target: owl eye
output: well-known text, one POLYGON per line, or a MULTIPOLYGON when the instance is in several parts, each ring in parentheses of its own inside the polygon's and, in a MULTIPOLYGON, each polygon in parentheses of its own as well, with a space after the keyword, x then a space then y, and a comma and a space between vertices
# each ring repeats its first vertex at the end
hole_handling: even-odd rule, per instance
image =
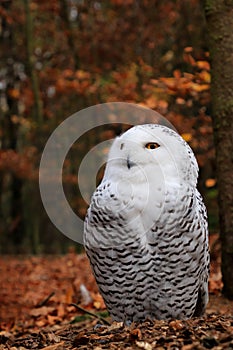
POLYGON ((145 148, 152 150, 157 148, 161 146, 159 144, 155 142, 150 142, 152 143, 147 143, 145 146, 145 148))

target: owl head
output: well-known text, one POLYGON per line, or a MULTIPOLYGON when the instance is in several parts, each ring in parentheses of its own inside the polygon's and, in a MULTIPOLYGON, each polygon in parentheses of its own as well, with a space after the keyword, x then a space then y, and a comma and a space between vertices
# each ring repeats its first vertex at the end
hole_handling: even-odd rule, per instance
POLYGON ((132 127, 120 136, 115 139, 110 150, 107 164, 105 174, 107 176, 129 179, 137 179, 143 181, 143 177, 157 181, 162 177, 168 182, 177 182, 189 185, 196 186, 198 174, 198 167, 196 159, 190 147, 182 137, 176 132, 168 127, 156 124, 145 124, 132 127))

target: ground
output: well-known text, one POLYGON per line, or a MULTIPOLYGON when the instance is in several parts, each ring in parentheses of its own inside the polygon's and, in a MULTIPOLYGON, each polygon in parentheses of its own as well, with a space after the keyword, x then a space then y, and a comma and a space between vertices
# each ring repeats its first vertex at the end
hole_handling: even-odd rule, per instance
POLYGON ((36 256, 26 257, 0 257, 1 288, 0 293, 0 349, 16 350, 33 349, 58 350, 67 349, 91 349, 95 350, 108 349, 174 349, 188 350, 193 349, 233 349, 233 301, 226 300, 221 294, 222 285, 221 281, 219 249, 218 239, 214 239, 212 243, 212 254, 211 275, 209 287, 210 291, 210 300, 204 317, 183 321, 148 321, 141 324, 133 324, 129 327, 125 327, 120 323, 112 323, 107 315, 103 301, 99 293, 85 255, 77 255, 72 251, 64 256, 40 257, 36 256))

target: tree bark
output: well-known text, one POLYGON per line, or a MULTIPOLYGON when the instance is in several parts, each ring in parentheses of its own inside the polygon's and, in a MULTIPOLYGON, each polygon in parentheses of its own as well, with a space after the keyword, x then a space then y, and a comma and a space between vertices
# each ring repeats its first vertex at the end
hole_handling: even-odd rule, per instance
POLYGON ((60 10, 60 15, 64 23, 65 31, 65 32, 67 36, 68 43, 70 50, 70 52, 73 56, 75 69, 78 70, 80 67, 80 61, 77 51, 75 43, 75 39, 73 29, 71 23, 69 19, 68 10, 69 12, 69 6, 66 0, 59 0, 60 6, 61 12, 60 10))
MULTIPOLYGON (((36 143, 37 147, 40 141, 43 123, 44 119, 43 114, 43 102, 41 96, 40 86, 39 82, 38 73, 35 66, 36 61, 35 60, 34 50, 35 42, 33 28, 33 18, 31 8, 30 6, 31 4, 30 0, 24 0, 25 22, 25 30, 26 52, 27 53, 26 60, 26 70, 31 83, 34 100, 32 117, 31 118, 35 123, 37 128, 36 131, 36 143)), ((40 233, 40 221, 38 208, 37 204, 38 196, 38 185, 36 184, 33 189, 30 182, 25 182, 24 189, 23 203, 24 213, 24 224, 25 228, 24 237, 25 241, 28 240, 28 245, 32 247, 33 253, 40 253, 39 231, 40 233)))
POLYGON ((34 41, 33 40, 33 29, 31 13, 30 8, 30 4, 29 0, 24 0, 25 16, 25 34, 26 38, 27 60, 27 68, 28 74, 31 80, 33 94, 34 96, 34 117, 39 126, 41 126, 43 122, 43 118, 42 101, 40 96, 40 92, 39 83, 36 70, 34 66, 34 62, 33 45, 34 41))
POLYGON ((208 40, 210 53, 212 72, 211 94, 212 108, 212 114, 216 155, 218 190, 219 216, 220 222, 220 234, 222 245, 222 272, 224 288, 223 292, 228 298, 233 299, 233 34, 233 0, 205 0, 205 10, 208 32, 208 40))

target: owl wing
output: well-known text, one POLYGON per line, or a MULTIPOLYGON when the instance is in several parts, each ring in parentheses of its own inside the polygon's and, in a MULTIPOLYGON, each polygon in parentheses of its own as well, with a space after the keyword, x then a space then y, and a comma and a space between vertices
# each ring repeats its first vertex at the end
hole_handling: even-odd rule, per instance
POLYGON ((204 239, 203 246, 203 250, 202 252, 203 256, 202 263, 202 267, 200 275, 200 285, 198 293, 198 297, 196 306, 195 311, 193 315, 193 317, 197 317, 202 316, 205 310, 206 306, 208 302, 208 285, 209 271, 210 259, 208 239, 208 227, 207 212, 201 196, 199 192, 196 189, 197 207, 198 213, 199 215, 200 225, 204 239))

